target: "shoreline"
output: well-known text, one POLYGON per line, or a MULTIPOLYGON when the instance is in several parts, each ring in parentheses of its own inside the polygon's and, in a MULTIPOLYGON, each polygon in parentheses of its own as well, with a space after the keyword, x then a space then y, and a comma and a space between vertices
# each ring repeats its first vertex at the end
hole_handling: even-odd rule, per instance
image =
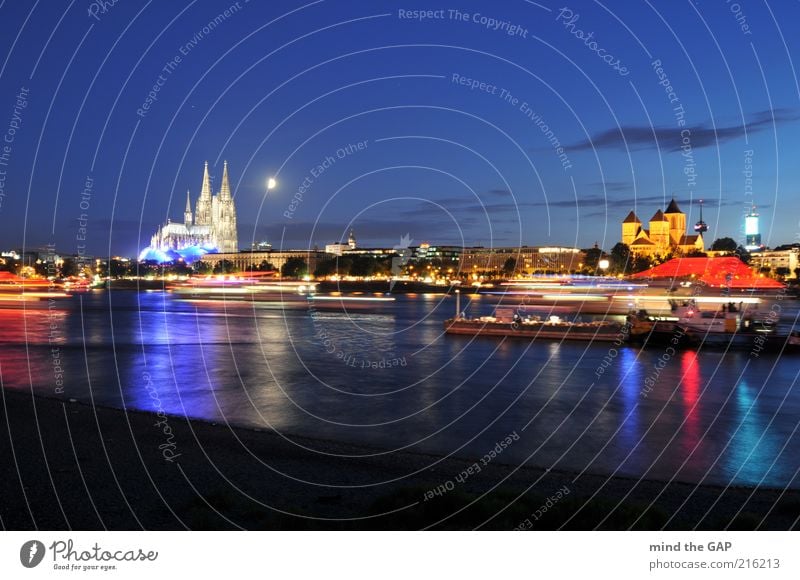
POLYGON ((135 410, 128 411, 2 389, 0 456, 9 474, 0 485, 0 522, 4 529, 378 529, 676 529, 797 529, 800 516, 800 489, 706 485, 576 473, 492 462, 469 474, 472 459, 406 451, 364 457, 362 453, 386 451, 366 446, 306 437, 282 436, 273 432, 135 410))

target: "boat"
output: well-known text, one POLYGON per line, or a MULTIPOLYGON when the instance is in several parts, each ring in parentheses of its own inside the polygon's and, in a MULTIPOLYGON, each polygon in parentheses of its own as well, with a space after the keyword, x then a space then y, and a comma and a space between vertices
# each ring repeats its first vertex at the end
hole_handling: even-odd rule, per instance
POLYGON ((322 310, 334 310, 338 311, 361 310, 368 310, 381 309, 385 306, 395 302, 395 297, 383 295, 364 295, 359 293, 352 295, 344 295, 340 293, 334 293, 329 295, 309 294, 306 298, 310 308, 322 310))
POLYGON ((508 309, 497 309, 493 316, 483 316, 476 318, 466 318, 462 312, 444 322, 444 329, 447 334, 482 336, 493 336, 528 339, 571 340, 612 342, 616 341, 623 342, 627 339, 628 324, 605 320, 583 322, 566 320, 556 314, 544 318, 537 316, 521 316, 516 313, 509 313, 508 309))
POLYGON ((650 316, 644 311, 629 315, 630 341, 648 345, 670 345, 676 347, 707 347, 749 349, 754 353, 759 353, 765 350, 780 350, 788 346, 793 349, 800 346, 800 333, 794 331, 787 333, 779 330, 778 319, 775 311, 764 312, 745 308, 743 304, 728 303, 723 305, 721 309, 713 311, 701 310, 694 300, 689 299, 681 302, 673 301, 671 314, 667 316, 650 316))
POLYGON ((32 306, 32 303, 46 303, 53 300, 70 298, 70 294, 64 290, 63 284, 45 279, 39 279, 23 278, 7 272, 0 272, 0 307, 32 306))
POLYGON ((256 302, 285 304, 294 303, 299 306, 306 304, 306 297, 315 293, 316 289, 314 283, 298 281, 284 281, 272 280, 266 281, 246 276, 220 275, 201 278, 192 278, 186 281, 169 285, 168 289, 178 298, 183 300, 196 301, 256 302))

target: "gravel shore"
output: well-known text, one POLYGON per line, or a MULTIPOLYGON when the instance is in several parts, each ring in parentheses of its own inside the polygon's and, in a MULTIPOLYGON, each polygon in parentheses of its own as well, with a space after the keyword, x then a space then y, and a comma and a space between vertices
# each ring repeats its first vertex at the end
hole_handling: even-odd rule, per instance
POLYGON ((507 465, 493 461, 484 466, 470 458, 447 458, 415 453, 387 453, 365 447, 239 428, 176 417, 98 407, 0 389, 0 455, 5 475, 0 482, 0 525, 7 530, 190 529, 597 529, 797 529, 800 512, 800 490, 727 488, 567 473, 507 465))

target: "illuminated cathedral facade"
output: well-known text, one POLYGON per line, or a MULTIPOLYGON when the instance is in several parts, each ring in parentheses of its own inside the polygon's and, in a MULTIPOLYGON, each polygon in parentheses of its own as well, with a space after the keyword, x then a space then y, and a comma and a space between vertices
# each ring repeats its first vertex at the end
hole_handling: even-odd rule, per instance
POLYGON ((649 228, 644 228, 641 221, 632 210, 622 223, 622 243, 627 244, 633 254, 648 256, 665 256, 671 253, 682 254, 687 254, 693 251, 704 252, 704 241, 702 235, 702 230, 695 228, 700 234, 687 234, 687 224, 686 215, 679 208, 676 202, 673 198, 665 211, 659 209, 649 221, 649 228))
POLYGON ((187 261, 193 261, 208 252, 239 252, 236 210, 230 187, 227 160, 224 164, 222 179, 219 192, 213 196, 207 161, 205 165, 203 180, 200 195, 195 205, 194 214, 192 210, 189 190, 187 193, 183 224, 168 220, 166 224, 161 225, 151 239, 150 246, 140 253, 140 260, 151 259, 166 261, 180 257, 187 261))

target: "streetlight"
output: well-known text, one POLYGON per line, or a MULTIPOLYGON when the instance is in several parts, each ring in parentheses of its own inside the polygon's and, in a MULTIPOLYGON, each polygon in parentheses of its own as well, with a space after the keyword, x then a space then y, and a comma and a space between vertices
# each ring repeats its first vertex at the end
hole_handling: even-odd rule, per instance
POLYGON ((269 177, 266 182, 266 188, 268 191, 273 189, 277 186, 277 182, 275 178, 273 177, 269 177))
POLYGON ((601 259, 598 263, 599 268, 602 270, 604 275, 610 266, 610 263, 608 259, 601 259))

